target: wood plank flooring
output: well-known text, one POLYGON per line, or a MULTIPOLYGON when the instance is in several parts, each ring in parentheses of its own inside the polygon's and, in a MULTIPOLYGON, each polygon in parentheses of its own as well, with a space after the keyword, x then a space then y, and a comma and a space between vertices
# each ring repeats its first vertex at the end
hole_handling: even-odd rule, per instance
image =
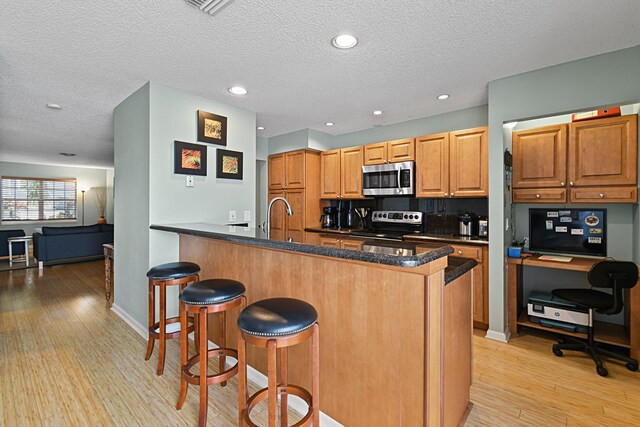
MULTIPOLYGON (((0 273, 0 421, 3 426, 29 426, 40 425, 63 426, 117 425, 121 426, 196 425, 198 416, 197 387, 191 387, 182 411, 175 410, 179 387, 178 367, 179 347, 176 340, 168 344, 165 373, 161 378, 155 375, 156 355, 148 362, 144 361, 146 342, 112 312, 104 308, 102 261, 45 267, 42 277, 36 269, 0 273)), ((551 336, 525 334, 505 344, 485 339, 481 332, 475 334, 474 383, 471 396, 474 405, 466 426, 625 426, 640 425, 640 373, 629 372, 621 365, 607 360, 610 377, 597 377, 591 360, 575 353, 559 358, 550 353, 551 336)), ((209 386, 209 426, 236 426, 236 404, 237 381, 234 377, 227 387, 209 386)), ((264 425, 266 420, 265 405, 254 410, 256 421, 264 425)), ((250 384, 251 393, 257 386, 250 384)))

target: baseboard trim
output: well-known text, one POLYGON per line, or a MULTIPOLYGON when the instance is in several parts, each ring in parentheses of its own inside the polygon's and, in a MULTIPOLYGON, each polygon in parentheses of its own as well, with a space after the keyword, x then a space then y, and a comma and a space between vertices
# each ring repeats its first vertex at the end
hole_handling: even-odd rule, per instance
POLYGON ((505 343, 508 343, 510 336, 508 329, 507 329, 503 332, 494 331, 490 329, 486 332, 485 338, 486 338, 505 343))
POLYGON ((114 303, 111 308, 112 311, 126 323, 136 332, 146 340, 148 339, 148 332, 147 328, 138 322, 133 318, 126 312, 116 304, 114 303))

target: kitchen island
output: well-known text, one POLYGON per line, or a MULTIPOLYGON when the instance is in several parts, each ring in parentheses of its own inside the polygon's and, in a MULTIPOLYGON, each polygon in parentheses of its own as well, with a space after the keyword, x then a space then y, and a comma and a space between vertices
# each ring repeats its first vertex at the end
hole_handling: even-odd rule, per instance
MULTIPOLYGON (((245 227, 193 223, 189 224, 151 225, 152 229, 178 233, 180 237, 180 260, 196 262, 202 267, 201 278, 224 277, 240 281, 246 285, 248 302, 279 296, 298 298, 311 303, 318 310, 320 329, 320 407, 321 411, 345 426, 455 426, 464 421, 470 407, 469 393, 472 377, 472 296, 471 277, 475 261, 459 259, 448 266, 448 256, 454 250, 446 244, 427 242, 411 243, 354 238, 351 247, 329 247, 299 242, 271 240, 265 238, 261 231, 245 227)), ((310 388, 310 343, 291 348, 289 359, 289 378, 292 383, 310 388)), ((248 360, 250 365, 262 372, 266 372, 266 352, 249 349, 248 360)), ((231 347, 236 346, 234 321, 228 323, 231 347)), ((317 238, 317 233, 311 233, 302 240, 310 242, 317 238)), ((217 337, 213 333, 209 338, 215 342, 217 337)))

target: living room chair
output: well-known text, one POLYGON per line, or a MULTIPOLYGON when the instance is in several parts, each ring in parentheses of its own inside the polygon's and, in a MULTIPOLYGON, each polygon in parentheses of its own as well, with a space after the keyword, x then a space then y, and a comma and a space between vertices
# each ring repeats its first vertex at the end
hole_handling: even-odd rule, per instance
POLYGON ((595 362, 597 373, 601 376, 608 376, 608 371, 604 366, 600 357, 601 355, 625 362, 627 370, 634 371, 638 370, 638 361, 624 355, 610 351, 595 344, 594 339, 593 311, 608 315, 614 315, 620 313, 623 307, 623 290, 633 288, 638 280, 638 266, 631 262, 609 261, 600 261, 593 266, 588 274, 588 281, 592 287, 601 288, 612 288, 611 294, 593 289, 558 289, 551 291, 554 296, 560 298, 589 309, 589 324, 587 338, 587 342, 569 337, 565 337, 553 346, 553 353, 559 357, 563 355, 562 350, 579 351, 587 353, 595 362))

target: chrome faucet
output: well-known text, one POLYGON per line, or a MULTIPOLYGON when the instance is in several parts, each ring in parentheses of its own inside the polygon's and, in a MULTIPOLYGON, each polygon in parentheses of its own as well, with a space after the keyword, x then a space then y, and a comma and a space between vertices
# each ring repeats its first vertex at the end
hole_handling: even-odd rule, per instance
POLYGON ((284 202, 286 206, 287 213, 290 217, 293 213, 291 207, 289 203, 285 198, 281 197, 276 197, 270 201, 267 212, 266 231, 266 236, 268 240, 270 237, 270 222, 272 205, 277 201, 279 201, 279 200, 284 202))

